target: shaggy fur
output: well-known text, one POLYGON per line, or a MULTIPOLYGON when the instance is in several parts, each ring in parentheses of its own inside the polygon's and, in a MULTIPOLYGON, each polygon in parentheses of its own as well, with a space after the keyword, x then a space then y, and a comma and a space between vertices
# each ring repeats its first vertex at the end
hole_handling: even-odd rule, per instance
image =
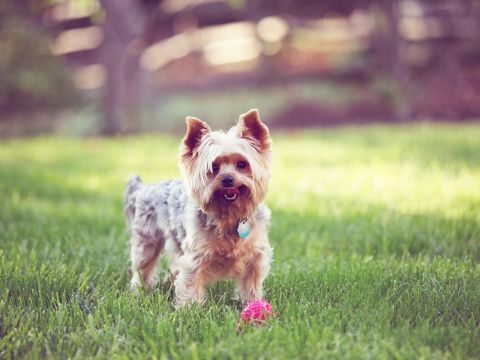
POLYGON ((244 301, 262 298, 262 284, 269 271, 272 258, 272 250, 268 240, 267 229, 270 218, 270 210, 262 203, 267 191, 271 165, 271 139, 267 128, 260 119, 256 109, 240 116, 238 123, 227 132, 211 131, 206 123, 196 118, 187 117, 187 131, 181 145, 179 163, 184 180, 171 180, 153 184, 143 184, 137 175, 128 182, 125 195, 125 212, 131 231, 131 258, 133 274, 131 281, 132 290, 142 284, 151 289, 157 282, 156 271, 159 255, 164 249, 170 261, 170 270, 174 278, 176 306, 203 300, 206 286, 212 281, 224 278, 237 280, 239 297, 244 301), (249 236, 244 239, 239 237, 237 230, 240 219, 246 218, 251 228, 249 236), (228 188, 235 189, 238 195, 233 199, 227 199, 224 194, 226 176, 232 181, 228 188))

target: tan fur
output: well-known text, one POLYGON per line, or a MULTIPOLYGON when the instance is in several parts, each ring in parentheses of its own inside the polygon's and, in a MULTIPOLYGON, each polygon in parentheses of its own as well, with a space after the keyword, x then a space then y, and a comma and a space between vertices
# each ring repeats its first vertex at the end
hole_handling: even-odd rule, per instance
MULTIPOLYGON (((187 239, 186 248, 187 252, 181 259, 181 267, 180 274, 175 281, 177 306, 192 301, 202 301, 204 295, 203 288, 212 281, 222 279, 237 279, 240 298, 244 301, 255 299, 262 297, 262 284, 269 271, 272 257, 272 250, 268 242, 266 222, 263 226, 265 219, 255 218, 252 224, 253 231, 247 239, 242 239, 235 235, 237 224, 228 224, 228 221, 218 223, 219 227, 206 227, 199 229, 195 236, 187 239)), ((257 216, 269 215, 268 211, 257 216)))
POLYGON ((262 202, 267 192, 271 168, 271 141, 268 129, 260 119, 257 110, 252 110, 240 116, 238 123, 227 132, 211 131, 206 123, 196 118, 187 117, 187 131, 181 145, 179 164, 183 177, 186 195, 173 183, 142 188, 136 181, 128 185, 132 194, 126 194, 126 211, 132 218, 132 267, 134 271, 132 287, 138 285, 142 280, 149 289, 155 285, 156 259, 164 246, 171 262, 171 273, 175 275, 176 306, 204 299, 206 286, 211 282, 220 279, 233 279, 237 281, 239 295, 243 302, 262 297, 262 284, 270 269, 272 251, 268 239, 269 210, 262 202), (233 185, 240 193, 232 203, 221 197, 222 181, 228 174, 233 180, 233 185), (251 228, 251 234, 245 239, 239 237, 237 229, 241 218, 247 218, 251 228), (164 213, 178 213, 181 218, 161 218, 164 213), (169 205, 173 193, 180 199, 169 205), (184 232, 184 236, 177 235, 179 230, 184 232), (241 169, 239 161, 247 165, 241 169), (148 228, 149 232, 141 229, 148 228))

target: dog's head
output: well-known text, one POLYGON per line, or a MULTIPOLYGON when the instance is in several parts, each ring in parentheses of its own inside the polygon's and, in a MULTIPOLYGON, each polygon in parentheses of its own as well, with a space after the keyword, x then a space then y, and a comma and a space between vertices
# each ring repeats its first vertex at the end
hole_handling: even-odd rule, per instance
POLYGON ((257 110, 251 110, 239 117, 237 124, 226 133, 219 131, 211 131, 208 125, 199 119, 192 117, 187 117, 187 131, 181 145, 179 165, 190 196, 195 200, 202 210, 216 217, 248 217, 262 200, 266 194, 271 171, 271 140, 268 129, 265 124, 261 121, 257 110))

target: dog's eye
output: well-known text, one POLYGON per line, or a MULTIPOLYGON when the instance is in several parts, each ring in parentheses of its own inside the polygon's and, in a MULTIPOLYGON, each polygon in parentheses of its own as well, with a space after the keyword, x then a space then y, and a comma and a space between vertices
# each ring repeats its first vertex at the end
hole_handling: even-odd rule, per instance
POLYGON ((219 165, 214 163, 212 165, 212 171, 214 172, 218 172, 219 170, 219 165))
POLYGON ((244 161, 238 161, 237 164, 237 168, 242 169, 246 167, 247 167, 248 164, 244 161))

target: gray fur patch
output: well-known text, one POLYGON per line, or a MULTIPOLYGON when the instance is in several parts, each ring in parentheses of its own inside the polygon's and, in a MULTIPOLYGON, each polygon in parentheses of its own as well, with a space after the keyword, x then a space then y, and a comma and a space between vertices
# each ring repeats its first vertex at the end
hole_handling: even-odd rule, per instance
POLYGON ((132 232, 140 237, 159 242, 168 241, 173 241, 178 249, 181 250, 181 245, 186 235, 184 220, 184 215, 185 209, 189 200, 182 180, 170 180, 153 184, 143 184, 138 176, 133 178, 128 182, 125 194, 125 213, 132 232))

